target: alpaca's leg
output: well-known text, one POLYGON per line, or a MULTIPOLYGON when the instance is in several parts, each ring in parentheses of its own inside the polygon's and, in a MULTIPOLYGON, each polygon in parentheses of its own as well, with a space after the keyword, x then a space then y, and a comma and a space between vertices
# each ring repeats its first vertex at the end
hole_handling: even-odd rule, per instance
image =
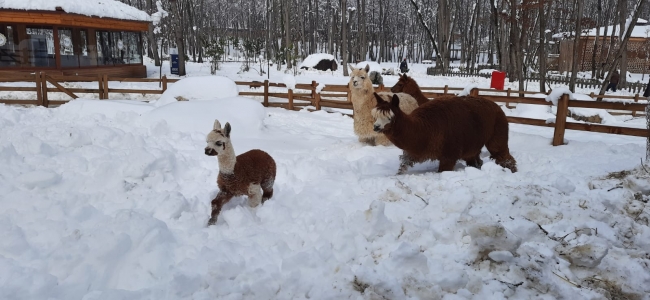
POLYGON ((403 154, 399 156, 400 160, 400 167, 398 170, 397 175, 401 175, 405 173, 408 168, 412 167, 415 163, 415 161, 405 152, 403 152, 403 154))
POLYGON ((517 172, 516 161, 509 153, 504 153, 506 154, 500 154, 499 156, 493 155, 490 158, 494 159, 496 164, 497 164, 505 168, 506 168, 510 169, 512 173, 513 173, 517 172))
POLYGON ((249 205, 252 207, 256 207, 261 203, 262 195, 261 188, 260 184, 250 184, 248 190, 249 205))
POLYGON ((262 201, 261 199, 262 204, 273 196, 273 192, 274 178, 270 178, 265 180, 261 183, 262 192, 263 190, 262 201))
POLYGON ((392 143, 384 134, 380 134, 375 137, 375 144, 378 145, 388 146, 392 145, 392 143))
POLYGON ((367 144, 371 146, 375 146, 375 138, 373 137, 361 137, 361 135, 358 139, 360 143, 367 144))
POLYGON ((491 139, 485 145, 491 155, 490 158, 495 160, 495 163, 505 168, 510 169, 513 173, 517 171, 516 161, 509 152, 508 143, 508 127, 507 120, 503 120, 495 125, 495 131, 491 139))
POLYGON ((481 167, 483 163, 482 159, 480 157, 480 153, 475 156, 470 158, 466 158, 465 160, 467 164, 467 166, 473 167, 479 169, 481 169, 481 167))
POLYGON ((233 196, 232 194, 224 192, 219 192, 217 196, 212 201, 212 208, 211 217, 208 223, 208 226, 216 224, 217 218, 224 204, 228 202, 233 196))
POLYGON ((440 159, 439 161, 439 165, 438 172, 451 171, 453 171, 453 169, 457 161, 456 160, 448 159, 440 159))

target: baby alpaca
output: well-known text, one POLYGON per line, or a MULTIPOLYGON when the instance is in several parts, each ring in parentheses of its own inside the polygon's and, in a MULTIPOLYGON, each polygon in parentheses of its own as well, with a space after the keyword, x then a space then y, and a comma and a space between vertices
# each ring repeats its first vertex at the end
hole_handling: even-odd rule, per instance
POLYGON ((220 191, 212 202, 212 211, 208 226, 216 223, 219 214, 224 204, 236 196, 248 195, 249 205, 255 207, 272 197, 273 193, 273 187, 276 174, 276 164, 272 157, 264 151, 254 149, 242 154, 236 156, 230 138, 231 126, 227 122, 222 130, 219 120, 215 120, 213 130, 208 134, 206 139, 207 145, 205 149, 205 154, 209 156, 218 156, 219 172, 217 183, 220 191))

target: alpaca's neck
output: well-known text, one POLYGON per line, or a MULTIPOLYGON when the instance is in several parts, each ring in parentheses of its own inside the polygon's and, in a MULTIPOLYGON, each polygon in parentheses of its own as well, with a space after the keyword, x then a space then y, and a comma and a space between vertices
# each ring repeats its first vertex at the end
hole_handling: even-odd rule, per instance
POLYGON ((424 124, 416 119, 400 110, 401 111, 395 112, 393 123, 389 131, 384 133, 394 145, 399 148, 407 150, 410 146, 410 141, 419 141, 418 133, 426 132, 431 133, 432 128, 423 128, 424 124))
POLYGON ((234 149, 231 144, 226 146, 224 151, 218 154, 219 172, 225 174, 230 174, 234 173, 234 170, 236 162, 236 157, 234 149))
POLYGON ((370 111, 376 106, 377 102, 374 96, 374 88, 371 84, 369 88, 351 89, 351 97, 352 99, 354 112, 355 114, 370 115, 370 111))
POLYGON ((418 105, 420 105, 429 101, 429 99, 425 96, 424 95, 419 87, 420 86, 414 85, 416 86, 412 86, 408 89, 408 93, 406 90, 402 92, 405 92, 415 98, 418 103, 418 105))

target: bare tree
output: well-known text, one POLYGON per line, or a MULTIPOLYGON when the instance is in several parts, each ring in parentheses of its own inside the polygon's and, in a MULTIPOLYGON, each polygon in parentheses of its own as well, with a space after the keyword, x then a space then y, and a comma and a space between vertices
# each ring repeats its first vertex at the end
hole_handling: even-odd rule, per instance
MULTIPOLYGON (((627 28, 621 28, 621 31, 625 30, 623 37, 617 50, 611 61, 607 62, 607 74, 604 80, 599 93, 600 95, 604 95, 609 81, 610 80, 614 70, 617 68, 623 55, 623 53, 627 51, 627 44, 636 23, 637 18, 638 19, 644 4, 645 4, 646 0, 637 0, 632 17, 627 28)), ((602 101, 602 97, 597 100, 602 101)))

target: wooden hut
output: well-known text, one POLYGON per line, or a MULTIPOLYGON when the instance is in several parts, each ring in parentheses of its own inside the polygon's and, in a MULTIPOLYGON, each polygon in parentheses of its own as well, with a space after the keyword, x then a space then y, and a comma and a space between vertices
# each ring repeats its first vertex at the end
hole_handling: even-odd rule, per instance
MULTIPOLYGON (((606 57, 608 52, 614 52, 609 49, 610 43, 613 39, 615 45, 618 44, 618 37, 620 26, 611 26, 587 29, 581 35, 578 44, 577 56, 574 56, 574 37, 569 33, 562 33, 552 36, 556 39, 560 39, 559 56, 559 62, 558 64, 560 72, 567 72, 571 71, 573 60, 577 58, 579 71, 590 71, 594 62, 596 68, 601 68, 605 59, 600 57, 604 53, 606 57), (598 42, 598 46, 594 48, 597 34, 599 37, 598 42), (614 38, 610 37, 613 33, 614 38), (607 33, 606 37, 602 36, 607 33)), ((648 72, 650 65, 650 26, 647 20, 638 18, 627 45, 627 67, 629 72, 640 73, 644 73, 648 72)))
POLYGON ((124 77, 147 77, 146 67, 143 63, 143 32, 148 30, 151 19, 148 14, 133 7, 114 0, 56 0, 40 1, 18 0, 0 0, 0 74, 5 73, 45 71, 49 73, 68 75, 90 75, 105 74, 124 77))

